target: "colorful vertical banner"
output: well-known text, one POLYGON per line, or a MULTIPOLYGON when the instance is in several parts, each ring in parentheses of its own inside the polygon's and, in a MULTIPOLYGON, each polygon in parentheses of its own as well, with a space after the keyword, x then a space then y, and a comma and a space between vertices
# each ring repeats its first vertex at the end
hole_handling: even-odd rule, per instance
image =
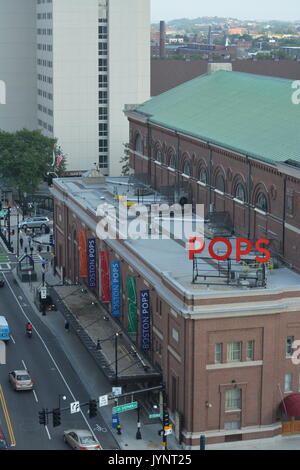
POLYGON ((100 297, 102 302, 110 302, 111 300, 110 283, 109 262, 109 255, 108 251, 101 251, 100 254, 100 269, 101 289, 101 293, 100 297))
POLYGON ((141 332, 141 349, 146 351, 151 349, 151 331, 150 326, 151 328, 150 321, 150 294, 149 290, 140 290, 140 298, 141 332))
POLYGON ((121 316, 121 297, 120 293, 121 287, 120 264, 120 261, 114 261, 112 262, 111 263, 111 313, 113 317, 116 317, 121 316))
POLYGON ((86 238, 86 234, 85 230, 80 230, 79 233, 79 276, 82 277, 87 277, 88 275, 88 270, 87 265, 88 267, 87 258, 87 249, 86 238))
POLYGON ((136 278, 134 277, 128 277, 127 280, 127 285, 128 307, 128 330, 127 330, 129 334, 136 334, 137 332, 137 306, 136 283, 136 278))
POLYGON ((96 239, 92 238, 93 239, 88 239, 87 243, 88 243, 87 249, 88 253, 88 287, 91 288, 96 288, 97 281, 96 276, 96 239))

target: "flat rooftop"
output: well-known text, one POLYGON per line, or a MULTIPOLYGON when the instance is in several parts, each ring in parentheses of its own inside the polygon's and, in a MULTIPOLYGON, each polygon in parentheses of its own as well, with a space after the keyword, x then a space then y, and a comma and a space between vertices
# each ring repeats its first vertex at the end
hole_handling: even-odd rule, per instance
MULTIPOLYGON (((182 240, 164 239, 128 239, 123 243, 131 251, 142 257, 145 261, 156 273, 161 274, 172 284, 186 295, 197 296, 206 296, 210 293, 233 292, 243 293, 257 291, 268 291, 284 289, 300 289, 300 275, 287 267, 283 266, 266 268, 266 283, 264 287, 249 287, 246 279, 240 284, 231 279, 228 285, 225 275, 226 264, 222 263, 219 267, 217 262, 212 262, 209 258, 208 248, 209 240, 205 240, 206 244, 205 250, 200 255, 201 260, 198 266, 200 273, 197 283, 193 283, 193 261, 189 260, 187 248, 182 240), (221 277, 210 277, 217 276, 221 271, 221 277)), ((127 196, 128 200, 138 202, 142 204, 163 202, 158 195, 141 197, 135 196, 133 186, 128 186, 128 178, 106 178, 106 182, 102 184, 86 184, 82 178, 54 179, 55 185, 51 191, 54 196, 60 198, 59 193, 55 188, 55 186, 66 192, 69 196, 69 200, 61 198, 70 208, 78 212, 77 206, 72 207, 72 199, 85 210, 89 210, 95 217, 99 205, 106 203, 119 207, 119 201, 115 199, 116 195, 127 196)), ((233 261, 232 270, 239 273, 237 277, 250 276, 256 277, 257 266, 252 265, 248 266, 243 263, 239 265, 233 261)), ((95 231, 95 222, 85 213, 79 214, 87 224, 95 231)), ((118 251, 122 255, 123 246, 118 243, 118 251)), ((216 250, 223 249, 224 245, 216 245, 216 250)), ((235 248, 235 239, 231 238, 232 244, 235 248)), ((112 241, 112 246, 116 248, 116 241, 112 241)))

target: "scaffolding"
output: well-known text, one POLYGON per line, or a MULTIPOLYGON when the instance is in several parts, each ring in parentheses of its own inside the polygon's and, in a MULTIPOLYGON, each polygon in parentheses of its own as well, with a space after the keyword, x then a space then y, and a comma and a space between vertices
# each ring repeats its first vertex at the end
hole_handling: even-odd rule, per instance
POLYGON ((217 261, 207 257, 200 257, 195 255, 193 261, 193 273, 192 284, 205 285, 208 287, 212 285, 217 286, 227 285, 228 286, 237 286, 247 288, 252 288, 257 287, 262 288, 266 288, 266 267, 265 263, 254 263, 253 258, 243 259, 242 263, 229 258, 223 261, 217 261))

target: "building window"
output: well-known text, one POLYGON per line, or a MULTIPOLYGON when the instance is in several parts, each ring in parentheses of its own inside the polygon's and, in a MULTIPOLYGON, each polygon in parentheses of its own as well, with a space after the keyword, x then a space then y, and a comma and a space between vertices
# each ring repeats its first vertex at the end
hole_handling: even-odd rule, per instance
POLYGON ((225 191, 225 182, 224 177, 220 174, 218 174, 216 178, 216 189, 224 193, 225 191))
POLYGON ((239 183, 236 188, 235 194, 235 198, 243 202, 245 202, 245 191, 243 185, 239 183))
POLYGON ((286 357, 291 357, 293 353, 293 347, 292 347, 294 340, 294 336, 288 336, 286 342, 286 357))
POLYGON ((101 58, 100 60, 99 58, 98 64, 99 68, 99 72, 103 72, 107 71, 107 66, 108 62, 107 59, 105 59, 101 58))
POLYGON ((107 136, 108 134, 108 124, 106 123, 100 123, 99 126, 99 134, 100 138, 102 136, 107 136))
POLYGON ((99 104, 107 104, 108 100, 108 98, 107 91, 99 91, 99 104))
POLYGON ((159 150, 156 151, 156 157, 155 155, 156 161, 157 161, 161 163, 162 163, 162 152, 159 150))
POLYGON ((292 195, 287 195, 286 198, 286 211, 287 215, 292 216, 294 215, 294 199, 292 195))
POLYGON ((108 150, 108 141, 106 139, 102 139, 100 140, 99 141, 99 152, 107 152, 108 150))
POLYGON ((246 359, 250 361, 253 361, 254 359, 254 340, 251 340, 247 342, 247 346, 246 359))
POLYGON ((135 151, 141 154, 143 154, 143 145, 141 136, 138 134, 135 141, 135 151))
POLYGON ((108 111, 106 107, 105 108, 103 107, 104 108, 99 108, 99 120, 107 120, 108 115, 108 111))
POLYGON ((285 374, 284 379, 284 391, 287 392, 291 392, 292 390, 292 374, 288 373, 290 374, 285 374))
POLYGON ((227 430, 233 430, 240 429, 241 427, 241 425, 240 421, 232 421, 230 422, 224 422, 224 429, 227 430))
POLYGON ((221 343, 216 343, 215 346, 215 363, 221 363, 222 361, 222 354, 223 344, 221 343))
POLYGON ((263 211, 264 212, 268 212, 268 205, 266 196, 262 193, 259 193, 257 197, 256 204, 255 203, 256 208, 257 208, 263 211))
POLYGON ((227 345, 227 361, 230 362, 237 361, 241 361, 242 343, 243 342, 232 342, 227 345))
POLYGON ((235 389, 228 390, 226 391, 225 400, 225 410, 240 410, 241 408, 241 390, 237 388, 233 388, 235 389))
POLYGON ((169 167, 175 169, 176 165, 176 161, 175 156, 174 154, 171 154, 169 158, 169 167))
POLYGON ((177 343, 179 340, 179 334, 177 330, 173 328, 172 331, 172 337, 177 343))
POLYGON ((207 184, 207 173, 205 168, 201 168, 199 174, 199 181, 204 184, 207 184))
POLYGON ((99 75, 98 79, 99 83, 99 87, 107 88, 108 83, 108 79, 107 75, 99 75))
POLYGON ((183 173, 188 176, 191 176, 191 167, 189 163, 190 162, 185 162, 183 170, 183 173))

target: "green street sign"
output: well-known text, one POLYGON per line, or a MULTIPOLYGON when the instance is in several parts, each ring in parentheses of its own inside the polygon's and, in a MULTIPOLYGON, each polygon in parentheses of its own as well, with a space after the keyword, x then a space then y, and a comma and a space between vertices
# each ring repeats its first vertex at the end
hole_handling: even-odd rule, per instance
POLYGON ((151 414, 147 417, 151 418, 149 419, 154 418, 159 418, 163 416, 163 414, 161 413, 157 413, 155 414, 151 414))
POLYGON ((138 406, 138 402, 133 402, 131 403, 118 406, 112 408, 112 412, 114 413, 118 413, 128 411, 134 409, 136 409, 138 406))
POLYGON ((7 211, 5 209, 4 211, 0 211, 0 216, 3 217, 1 216, 6 216, 7 215, 7 211))

